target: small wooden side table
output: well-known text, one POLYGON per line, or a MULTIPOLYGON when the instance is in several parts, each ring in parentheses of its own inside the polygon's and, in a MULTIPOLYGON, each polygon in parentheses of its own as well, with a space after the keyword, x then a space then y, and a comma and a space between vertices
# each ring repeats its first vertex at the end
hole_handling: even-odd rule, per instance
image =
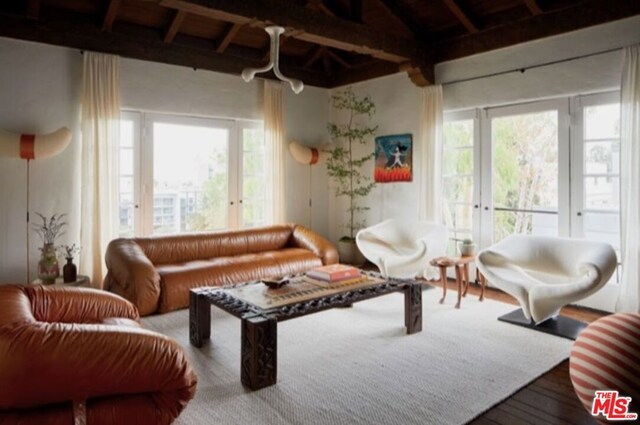
MULTIPOLYGON (((462 297, 466 297, 469 285, 469 264, 474 262, 476 256, 469 256, 449 257, 445 256, 435 258, 430 261, 430 265, 440 268, 440 277, 443 289, 443 296, 439 302, 443 304, 447 293, 447 267, 455 267, 456 280, 458 293, 457 301, 455 308, 459 309, 461 304, 462 297)), ((476 281, 480 283, 481 291, 479 301, 484 301, 484 290, 486 285, 486 281, 483 275, 476 269, 476 281)))
POLYGON ((41 279, 37 279, 31 282, 33 284, 42 284, 46 286, 53 286, 76 287, 87 287, 87 288, 91 287, 91 283, 89 277, 85 275, 77 275, 75 282, 64 283, 62 277, 56 278, 55 283, 51 284, 44 284, 41 279))

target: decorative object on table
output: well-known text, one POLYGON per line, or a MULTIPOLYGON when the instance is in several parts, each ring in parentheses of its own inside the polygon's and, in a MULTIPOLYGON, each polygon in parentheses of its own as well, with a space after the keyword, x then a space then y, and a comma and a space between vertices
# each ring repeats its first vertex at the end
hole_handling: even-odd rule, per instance
POLYGON ((26 255, 27 283, 31 281, 30 275, 29 240, 29 223, 30 219, 29 215, 30 197, 30 161, 37 158, 42 159, 54 156, 62 152, 70 143, 72 134, 68 128, 64 127, 52 133, 44 135, 26 134, 21 134, 9 132, 0 129, 0 157, 19 158, 26 160, 26 174, 27 178, 26 189, 26 255))
POLYGON ((597 291, 607 283, 617 267, 617 256, 612 246, 606 243, 577 239, 541 236, 519 235, 511 235, 477 255, 476 264, 480 271, 490 283, 517 299, 522 308, 498 318, 502 321, 574 340, 587 324, 570 318, 559 316, 560 309, 564 306, 586 298, 597 291))
POLYGON ((309 217, 308 226, 312 227, 312 207, 313 209, 311 193, 312 195, 312 166, 318 163, 320 158, 319 151, 317 148, 304 145, 296 141, 291 141, 289 144, 289 151, 296 162, 304 165, 308 165, 308 188, 309 198, 308 202, 309 212, 309 217))
POLYGON ((343 264, 333 264, 331 265, 317 267, 306 272, 306 276, 318 280, 331 283, 360 278, 362 274, 361 270, 355 267, 343 264))
POLYGON ((245 68, 242 72, 241 76, 245 82, 251 82, 257 73, 262 73, 267 72, 273 69, 273 72, 278 79, 289 83, 293 92, 299 94, 304 88, 304 84, 299 80, 286 77, 280 72, 279 65, 279 38, 285 31, 284 27, 276 26, 269 26, 264 29, 270 35, 270 60, 268 64, 261 68, 245 68))
POLYGON ((75 255, 79 253, 80 247, 75 244, 70 245, 63 245, 59 247, 63 252, 63 254, 67 262, 63 267, 63 282, 68 283, 75 282, 77 278, 77 268, 73 261, 75 255))
POLYGON ((286 285, 290 282, 290 277, 286 276, 284 277, 274 277, 262 279, 261 282, 271 289, 278 289, 286 285))
POLYGON ((464 240, 458 243, 458 249, 459 251, 461 256, 473 256, 475 252, 475 245, 472 239, 464 239, 464 240))
POLYGON ((41 237, 43 244, 41 251, 41 258, 38 264, 38 277, 42 280, 44 284, 53 284, 55 280, 59 275, 60 270, 55 245, 56 240, 65 233, 64 229, 67 225, 65 220, 66 214, 53 214, 49 219, 40 213, 36 213, 42 221, 42 223, 33 225, 34 231, 41 237))
POLYGON ((399 278, 413 278, 419 275, 427 279, 438 279, 438 269, 429 266, 429 260, 445 255, 449 234, 448 229, 442 225, 428 222, 394 219, 390 219, 358 231, 356 239, 358 247, 367 259, 378 267, 383 276, 399 278))
MULTIPOLYGON (((640 314, 632 313, 619 313, 603 317, 591 323, 577 338, 572 349, 570 359, 570 376, 576 395, 586 409, 591 413, 594 406, 594 400, 597 391, 617 391, 617 401, 622 402, 621 397, 631 397, 627 406, 627 413, 640 414, 640 350, 640 314)), ((602 409, 596 419, 603 423, 608 423, 602 413, 607 411, 613 413, 613 404, 615 399, 600 396, 602 409)))
MULTIPOLYGON (((69 282, 64 282, 63 277, 61 276, 57 277, 52 285, 59 286, 64 286, 69 287, 71 286, 76 287, 80 287, 91 288, 91 280, 87 275, 77 274, 75 281, 69 282)), ((36 285, 44 285, 44 282, 39 278, 32 281, 31 284, 36 285)))
POLYGON ((403 182, 411 182, 412 178, 413 146, 411 134, 381 136, 375 138, 375 159, 374 180, 378 183, 403 182))
POLYGON ((336 197, 346 197, 349 203, 346 210, 348 217, 346 226, 348 233, 340 238, 338 247, 341 262, 358 265, 364 264, 365 259, 356 246, 355 239, 357 231, 367 225, 361 214, 370 208, 362 205, 362 201, 367 197, 375 185, 367 173, 361 170, 374 156, 373 152, 363 156, 357 156, 357 145, 367 145, 376 132, 378 127, 370 125, 370 121, 375 112, 375 105, 369 96, 357 97, 351 87, 332 95, 332 104, 335 109, 346 113, 344 122, 328 122, 328 131, 334 144, 332 148, 325 150, 328 155, 326 160, 328 175, 334 180, 336 197))

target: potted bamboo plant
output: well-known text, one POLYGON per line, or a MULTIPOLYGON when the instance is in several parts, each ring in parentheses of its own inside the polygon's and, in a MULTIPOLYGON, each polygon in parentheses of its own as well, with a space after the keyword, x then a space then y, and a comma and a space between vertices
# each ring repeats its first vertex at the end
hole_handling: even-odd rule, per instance
POLYGON ((357 97, 351 88, 332 95, 331 101, 335 110, 344 113, 345 122, 330 122, 327 127, 334 147, 325 151, 328 157, 326 163, 328 174, 334 181, 336 197, 346 197, 348 201, 346 212, 347 218, 345 226, 347 232, 340 238, 338 246, 341 262, 358 265, 363 264, 365 260, 355 244, 355 238, 357 231, 366 226, 363 213, 370 208, 363 205, 363 201, 369 194, 375 185, 369 174, 362 171, 364 165, 373 159, 374 155, 373 147, 363 155, 358 154, 358 145, 367 145, 375 134, 378 126, 371 125, 371 119, 375 112, 375 105, 369 96, 357 97))

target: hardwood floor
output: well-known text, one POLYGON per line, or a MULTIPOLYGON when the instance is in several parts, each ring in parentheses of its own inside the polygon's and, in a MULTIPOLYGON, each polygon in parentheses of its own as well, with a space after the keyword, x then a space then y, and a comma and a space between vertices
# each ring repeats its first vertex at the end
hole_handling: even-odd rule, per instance
MULTIPOLYGON (((471 422, 472 425, 543 425, 565 425, 569 424, 584 425, 592 425, 597 423, 584 408, 575 394, 569 376, 569 361, 567 360, 554 368, 471 422)), ((589 309, 576 307, 566 307, 562 309, 561 314, 582 321, 591 322, 605 315, 605 313, 589 309)), ((486 298, 517 305, 516 300, 503 292, 493 289, 488 289, 484 292, 486 298)), ((472 284, 469 289, 467 297, 478 297, 480 292, 479 286, 472 284)), ((447 285, 448 289, 456 290, 455 282, 450 280, 447 285)), ((441 283, 429 282, 432 286, 436 286, 436 290, 441 290, 441 283)), ((461 306, 464 308, 464 298, 461 306)))

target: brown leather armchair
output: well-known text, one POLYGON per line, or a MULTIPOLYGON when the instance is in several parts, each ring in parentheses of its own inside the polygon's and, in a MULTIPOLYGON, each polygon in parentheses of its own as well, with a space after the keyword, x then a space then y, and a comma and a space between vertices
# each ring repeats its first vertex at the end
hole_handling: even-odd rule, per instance
POLYGON ((0 287, 0 424, 68 425, 86 418, 86 425, 111 424, 169 424, 177 417, 194 394, 197 380, 182 348, 172 339, 140 327, 136 308, 129 302, 113 294, 99 290, 72 288, 4 285, 0 287))

